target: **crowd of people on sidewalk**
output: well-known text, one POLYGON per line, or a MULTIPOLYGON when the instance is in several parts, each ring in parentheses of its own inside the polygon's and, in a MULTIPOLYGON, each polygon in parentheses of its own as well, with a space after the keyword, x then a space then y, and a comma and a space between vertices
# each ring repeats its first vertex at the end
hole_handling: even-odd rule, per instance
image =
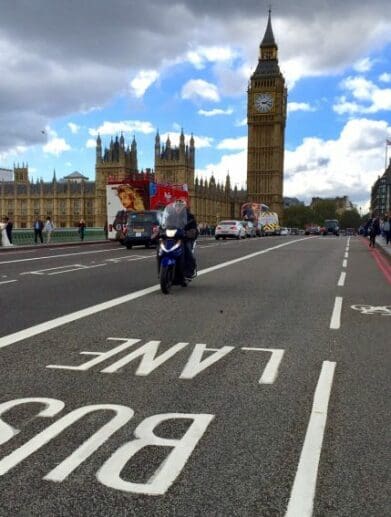
MULTIPOLYGON (((50 216, 47 216, 45 223, 39 216, 34 220, 33 227, 33 238, 35 244, 44 243, 44 235, 46 244, 50 244, 53 231, 55 230, 55 226, 50 216)), ((4 217, 0 225, 0 247, 9 247, 14 245, 12 236, 13 224, 9 217, 4 217)), ((86 224, 84 219, 81 218, 77 226, 77 230, 81 241, 84 240, 86 229, 86 224)))
POLYGON ((376 237, 380 236, 385 240, 385 245, 389 245, 391 242, 391 215, 387 214, 381 219, 375 212, 367 221, 364 226, 360 229, 360 233, 365 235, 369 237, 369 246, 374 248, 376 245, 376 237))

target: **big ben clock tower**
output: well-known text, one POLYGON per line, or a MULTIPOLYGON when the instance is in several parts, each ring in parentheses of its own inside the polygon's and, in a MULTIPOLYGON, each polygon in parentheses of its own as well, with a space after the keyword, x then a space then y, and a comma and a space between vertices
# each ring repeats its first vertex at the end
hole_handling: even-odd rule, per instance
POLYGON ((260 46, 260 53, 257 67, 250 80, 248 91, 248 106, 247 110, 248 130, 247 188, 249 201, 266 204, 281 217, 283 206, 283 173, 284 151, 284 136, 286 120, 286 109, 287 91, 284 78, 279 68, 278 61, 278 48, 274 38, 271 23, 271 11, 269 10, 266 32, 260 46))

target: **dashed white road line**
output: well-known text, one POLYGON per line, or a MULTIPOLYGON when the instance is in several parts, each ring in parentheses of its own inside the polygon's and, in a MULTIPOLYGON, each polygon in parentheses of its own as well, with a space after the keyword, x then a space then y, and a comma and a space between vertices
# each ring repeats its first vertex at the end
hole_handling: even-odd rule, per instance
POLYGON ((344 259, 342 263, 342 267, 345 268, 347 267, 347 259, 344 259))
POLYGON ((333 329, 339 329, 340 327, 341 318, 341 314, 343 298, 339 296, 336 296, 333 311, 330 323, 330 328, 333 329))
POLYGON ((317 475, 327 417, 328 406, 336 363, 324 360, 314 396, 312 409, 303 446, 300 457, 299 463, 285 517, 311 517, 312 513, 316 487, 317 475))
POLYGON ((346 276, 346 272, 341 272, 340 279, 339 277, 338 284, 336 284, 340 287, 343 287, 345 282, 346 276))
POLYGON ((17 282, 17 280, 9 280, 5 281, 0 281, 0 285, 12 283, 17 282))
POLYGON ((349 255, 348 251, 346 251, 344 255, 344 259, 345 257, 347 259, 349 255))

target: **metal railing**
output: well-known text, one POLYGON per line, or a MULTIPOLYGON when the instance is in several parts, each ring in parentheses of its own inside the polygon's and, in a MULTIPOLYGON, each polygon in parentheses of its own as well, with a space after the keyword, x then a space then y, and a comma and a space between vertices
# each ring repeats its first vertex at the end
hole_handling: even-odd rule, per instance
MULTIPOLYGON (((81 238, 77 228, 59 228, 52 231, 51 234, 50 243, 54 244, 72 242, 80 242, 81 238)), ((34 236, 34 229, 14 229, 12 233, 13 245, 35 245, 34 236)), ((84 237, 83 241, 103 241, 107 239, 103 228, 85 228, 84 237)), ((47 233, 43 231, 42 234, 44 244, 47 240, 47 233)), ((38 244, 40 244, 40 240, 38 238, 38 244)))

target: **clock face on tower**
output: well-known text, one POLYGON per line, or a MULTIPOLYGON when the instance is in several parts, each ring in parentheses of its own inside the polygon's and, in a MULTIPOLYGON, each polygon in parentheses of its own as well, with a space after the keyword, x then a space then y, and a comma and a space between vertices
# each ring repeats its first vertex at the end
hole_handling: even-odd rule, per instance
POLYGON ((274 101, 273 95, 270 93, 260 93, 255 96, 254 104, 256 110, 262 113, 266 113, 270 111, 273 107, 274 101))

